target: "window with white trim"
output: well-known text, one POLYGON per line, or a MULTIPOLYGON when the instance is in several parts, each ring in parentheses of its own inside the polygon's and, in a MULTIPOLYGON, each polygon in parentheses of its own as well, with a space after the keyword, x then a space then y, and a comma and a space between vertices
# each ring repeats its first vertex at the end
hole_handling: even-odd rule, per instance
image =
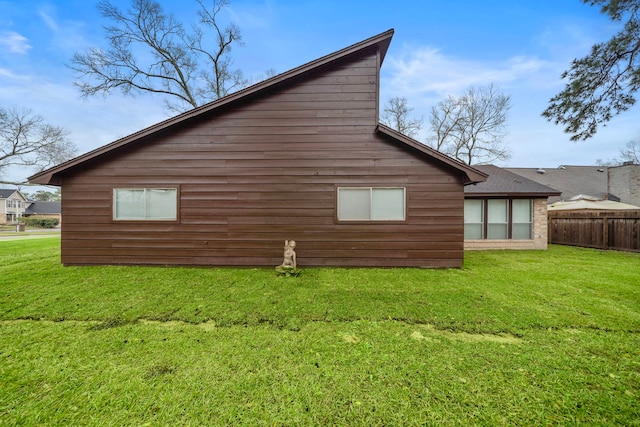
POLYGON ((497 240, 511 239, 516 240, 532 240, 533 224, 533 201, 529 199, 465 199, 464 210, 464 238, 468 240, 492 239, 497 240))
POLYGON ((483 200, 465 200, 464 207, 464 239, 473 240, 483 239, 484 235, 484 207, 483 200))
POLYGON ((337 189, 337 217, 339 221, 404 221, 406 217, 406 189, 402 187, 341 187, 337 189))
POLYGON ((509 214, 508 207, 508 200, 504 199, 489 199, 487 202, 487 239, 508 239, 508 234, 509 222, 508 218, 509 214))
POLYGON ((532 239, 533 221, 533 217, 532 200, 528 199, 514 199, 512 202, 512 239, 532 239))
POLYGON ((177 188, 129 188, 125 189, 113 189, 113 220, 129 220, 168 221, 177 219, 177 188))

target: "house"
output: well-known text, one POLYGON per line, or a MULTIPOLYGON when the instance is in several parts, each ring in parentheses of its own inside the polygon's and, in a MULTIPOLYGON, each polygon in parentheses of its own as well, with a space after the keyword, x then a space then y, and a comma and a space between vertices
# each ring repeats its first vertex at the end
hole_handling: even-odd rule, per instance
POLYGON ((31 182, 63 187, 61 257, 64 265, 119 264, 158 265, 276 266, 282 262, 284 240, 295 240, 299 266, 461 267, 464 254, 464 185, 485 181, 487 175, 396 132, 378 122, 380 70, 394 31, 388 31, 138 132, 28 178, 31 182))
POLYGON ((561 192, 499 167, 491 165, 483 165, 474 167, 488 175, 487 181, 464 187, 465 197, 465 249, 547 249, 547 198, 559 196, 561 192))
POLYGON ((20 191, 16 189, 0 189, 0 223, 5 224, 14 223, 20 219, 23 215, 30 203, 20 191))
POLYGON ((607 168, 608 184, 608 192, 616 196, 617 201, 636 206, 640 206, 640 166, 631 162, 626 162, 619 166, 611 167, 607 168))
POLYGON ((609 200, 634 205, 640 205, 640 165, 633 164, 633 162, 626 162, 621 166, 567 166, 563 165, 556 168, 505 168, 510 171, 560 191, 562 195, 549 197, 549 203, 554 203, 560 201, 568 201, 577 197, 585 196, 599 200, 609 200))
POLYGON ((23 215, 25 217, 36 216, 40 218, 45 218, 58 219, 61 224, 61 201, 33 201, 30 205, 25 211, 23 215))

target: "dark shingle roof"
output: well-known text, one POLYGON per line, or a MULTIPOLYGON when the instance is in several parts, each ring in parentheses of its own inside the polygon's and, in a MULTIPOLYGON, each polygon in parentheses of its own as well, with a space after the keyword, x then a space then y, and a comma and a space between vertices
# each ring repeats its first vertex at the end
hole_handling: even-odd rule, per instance
POLYGON ((0 198, 5 199, 9 197, 18 190, 14 189, 0 189, 0 198))
POLYGON ((560 191, 562 195, 554 196, 549 198, 549 203, 561 200, 567 200, 580 194, 594 197, 598 199, 608 199, 608 175, 606 167, 594 166, 562 166, 558 168, 506 168, 507 170, 539 183, 556 189, 560 191))
POLYGON ((61 214, 61 201, 35 201, 26 209, 25 213, 28 214, 61 214))
POLYGON ((489 175, 487 181, 476 184, 469 185, 464 188, 465 195, 472 196, 535 196, 544 197, 558 195, 560 192, 554 189, 531 180, 505 169, 492 165, 476 165, 473 167, 489 175))

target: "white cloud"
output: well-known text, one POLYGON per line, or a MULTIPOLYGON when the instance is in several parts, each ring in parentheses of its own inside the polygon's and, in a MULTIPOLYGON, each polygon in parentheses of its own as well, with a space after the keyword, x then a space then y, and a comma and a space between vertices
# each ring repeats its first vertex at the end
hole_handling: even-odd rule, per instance
POLYGON ((53 17, 45 11, 41 9, 41 10, 38 11, 38 14, 43 21, 44 21, 45 25, 53 31, 56 32, 60 29, 57 23, 53 17))
POLYGON ((20 81, 25 82, 29 81, 29 77, 24 75, 18 74, 15 73, 8 69, 2 68, 0 68, 0 78, 5 78, 9 80, 20 81))
POLYGON ((431 107, 450 95, 457 96, 472 86, 484 86, 494 83, 501 92, 511 96, 512 109, 509 114, 508 131, 505 141, 512 149, 513 157, 502 165, 535 167, 559 164, 589 164, 599 157, 607 157, 601 152, 606 149, 606 144, 598 144, 600 138, 611 140, 611 134, 603 130, 589 145, 578 150, 561 128, 545 120, 541 115, 549 99, 556 91, 561 83, 558 67, 560 59, 554 58, 545 59, 537 55, 524 55, 501 58, 473 60, 457 58, 432 47, 415 47, 404 49, 399 55, 388 54, 383 66, 382 103, 394 96, 405 97, 414 109, 413 115, 424 119, 422 133, 419 138, 426 141, 430 133, 428 119, 431 107))
POLYGON ((495 62, 486 62, 467 60, 446 56, 437 49, 428 47, 406 49, 404 53, 398 56, 389 55, 385 62, 385 71, 389 78, 387 82, 387 90, 401 96, 418 96, 436 99, 442 99, 449 95, 457 95, 472 86, 481 86, 493 83, 500 86, 534 75, 547 66, 546 62, 534 57, 518 56, 495 62))
POLYGON ((32 47, 28 42, 27 38, 16 32, 12 31, 6 31, 0 34, 0 48, 8 51, 12 53, 22 54, 26 54, 28 50, 32 47))

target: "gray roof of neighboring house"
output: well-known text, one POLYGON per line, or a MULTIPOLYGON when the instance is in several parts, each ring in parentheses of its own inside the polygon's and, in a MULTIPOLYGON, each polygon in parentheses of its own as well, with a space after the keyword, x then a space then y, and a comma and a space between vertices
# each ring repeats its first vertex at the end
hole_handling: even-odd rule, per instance
POLYGON ((38 214, 42 215, 49 214, 61 214, 61 201, 34 201, 25 212, 27 214, 38 214))
POLYGON ((544 197, 559 195, 559 191, 509 171, 509 170, 492 165, 475 165, 473 167, 488 175, 487 181, 481 183, 465 186, 464 190, 465 196, 482 196, 505 197, 509 196, 544 197))
POLYGON ((539 183, 559 190, 562 194, 558 196, 550 197, 549 203, 561 200, 567 200, 573 197, 581 194, 591 196, 600 199, 609 199, 618 201, 616 197, 611 197, 608 193, 608 178, 607 167, 597 166, 561 166, 557 168, 505 168, 508 170, 522 176, 539 183))
POLYGON ((14 189, 0 189, 0 198, 5 199, 9 197, 18 190, 14 189))

